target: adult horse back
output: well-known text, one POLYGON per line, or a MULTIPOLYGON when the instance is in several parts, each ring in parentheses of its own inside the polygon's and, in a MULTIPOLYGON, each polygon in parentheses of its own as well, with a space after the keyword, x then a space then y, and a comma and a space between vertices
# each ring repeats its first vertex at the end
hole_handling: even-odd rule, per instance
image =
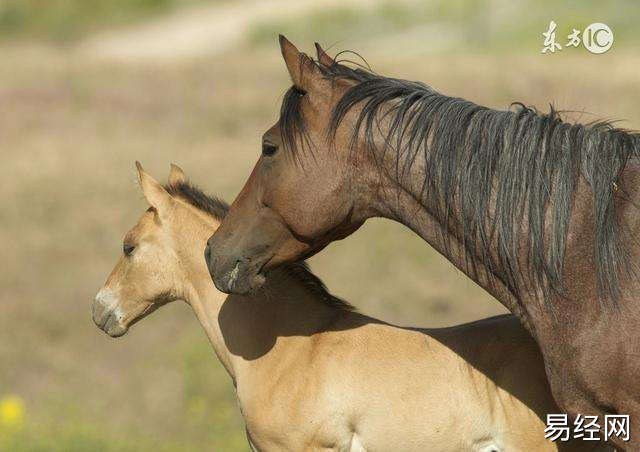
POLYGON ((516 314, 540 344, 552 390, 559 405, 571 415, 631 415, 631 438, 628 443, 612 438, 620 448, 640 449, 640 391, 639 334, 640 320, 634 294, 639 287, 635 265, 640 249, 635 242, 639 216, 633 201, 638 194, 640 136, 602 123, 586 125, 564 123, 554 110, 544 115, 518 104, 517 111, 499 111, 440 94, 422 83, 388 78, 338 63, 318 47, 318 61, 313 61, 281 36, 281 50, 294 85, 285 94, 279 121, 264 134, 262 154, 250 177, 205 251, 209 269, 217 287, 224 292, 246 293, 261 285, 266 272, 284 263, 309 257, 331 242, 353 233, 368 217, 386 217, 405 224, 516 314))

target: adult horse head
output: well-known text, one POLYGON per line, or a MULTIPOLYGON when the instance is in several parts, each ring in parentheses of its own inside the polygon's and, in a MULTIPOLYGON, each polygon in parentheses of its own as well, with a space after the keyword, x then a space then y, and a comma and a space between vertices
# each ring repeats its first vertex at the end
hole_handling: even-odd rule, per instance
POLYGON ((233 204, 222 226, 210 239, 205 254, 217 288, 228 293, 245 293, 261 285, 264 280, 264 272, 282 263, 296 261, 317 253, 329 243, 345 237, 355 231, 372 213, 367 206, 371 204, 368 198, 373 195, 363 182, 374 174, 364 160, 358 161, 347 151, 351 136, 341 130, 351 128, 347 121, 343 121, 338 130, 331 130, 332 113, 338 101, 356 81, 328 76, 331 67, 337 67, 317 44, 318 62, 301 53, 281 35, 280 43, 283 56, 294 84, 287 92, 282 105, 280 120, 263 135, 262 154, 244 187, 233 204))

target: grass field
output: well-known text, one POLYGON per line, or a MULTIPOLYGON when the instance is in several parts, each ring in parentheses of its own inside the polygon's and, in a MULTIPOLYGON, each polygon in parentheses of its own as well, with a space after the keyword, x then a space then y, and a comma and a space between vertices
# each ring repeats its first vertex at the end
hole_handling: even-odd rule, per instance
MULTIPOLYGON (((135 181, 134 160, 140 160, 151 174, 164 181, 171 161, 179 164, 196 184, 229 200, 237 193, 258 156, 261 133, 275 121, 282 95, 289 83, 272 31, 282 27, 301 48, 311 52, 313 39, 327 45, 360 51, 375 71, 397 77, 422 80, 443 92, 502 109, 516 100, 545 109, 550 101, 558 108, 583 112, 570 115, 587 122, 598 117, 625 119, 624 127, 640 128, 637 41, 628 40, 599 57, 577 48, 549 56, 540 55, 541 39, 527 35, 517 47, 502 51, 500 45, 479 49, 453 37, 441 46, 429 46, 433 30, 412 19, 404 22, 399 12, 385 33, 372 35, 364 25, 354 28, 358 14, 337 24, 329 19, 343 11, 311 12, 304 20, 318 25, 315 38, 298 23, 266 23, 255 26, 246 41, 218 55, 160 64, 129 64, 80 56, 72 49, 49 45, 50 32, 30 32, 28 42, 4 29, 11 40, 0 45, 3 63, 0 67, 0 150, 4 174, 0 181, 0 241, 3 245, 0 303, 0 451, 118 451, 247 450, 242 422, 235 404, 231 382, 217 361, 195 317, 183 303, 170 304, 137 325, 122 340, 109 339, 93 325, 89 305, 121 252, 121 238, 146 207, 135 181)), ((450 325, 504 312, 502 306, 475 286, 405 228, 387 221, 373 220, 347 241, 336 243, 311 261, 312 267, 334 293, 350 300, 363 312, 400 324, 430 326, 450 325)), ((526 30, 545 31, 549 15, 538 13, 522 27, 526 30)), ((622 36, 632 36, 618 10, 611 10, 622 36)), ((462 25, 463 12, 453 16, 462 25)), ((371 24, 382 16, 374 13, 371 24)))
MULTIPOLYGON (((3 0, 0 4, 0 38, 16 38, 43 39, 59 43, 68 42, 102 29, 128 25, 157 15, 166 14, 201 2, 204 0, 45 0, 3 0)), ((221 2, 225 0, 207 0, 212 3, 221 2)))

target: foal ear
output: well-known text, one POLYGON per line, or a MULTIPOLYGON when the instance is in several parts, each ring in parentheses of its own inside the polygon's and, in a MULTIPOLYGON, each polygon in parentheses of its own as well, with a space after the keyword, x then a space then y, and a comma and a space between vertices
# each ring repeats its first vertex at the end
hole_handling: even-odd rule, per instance
POLYGON ((186 177, 184 171, 178 166, 172 163, 170 164, 169 185, 176 186, 185 183, 186 177))
POLYGON ((334 59, 329 56, 321 47, 319 43, 315 42, 315 46, 317 55, 317 58, 320 63, 325 66, 330 67, 334 64, 334 59))
POLYGON ((167 191, 152 177, 144 171, 139 161, 136 161, 136 165, 139 183, 142 189, 144 195, 148 203, 153 207, 154 207, 159 214, 172 205, 173 200, 167 191))
POLYGON ((306 92, 311 90, 321 75, 316 65, 310 57, 303 53, 299 52, 297 48, 289 41, 283 35, 279 35, 279 40, 282 54, 291 78, 295 86, 301 90, 306 92))

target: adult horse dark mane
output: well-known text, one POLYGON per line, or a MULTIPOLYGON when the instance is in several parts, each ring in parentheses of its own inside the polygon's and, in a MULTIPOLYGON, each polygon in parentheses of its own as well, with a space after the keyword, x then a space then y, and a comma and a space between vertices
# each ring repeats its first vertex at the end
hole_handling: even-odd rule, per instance
MULTIPOLYGON (((474 271, 473 256, 484 256, 483 261, 490 270, 494 264, 489 257, 490 244, 497 243, 499 264, 506 274, 505 284, 518 296, 518 279, 524 270, 518 262, 521 240, 526 237, 529 278, 548 295, 549 288, 559 295, 563 294, 562 275, 566 239, 576 183, 581 174, 592 187, 595 213, 595 259, 600 300, 614 302, 619 298, 619 272, 636 270, 619 241, 624 231, 617 222, 613 193, 620 187, 618 177, 630 158, 640 156, 640 137, 638 133, 614 127, 611 122, 601 121, 585 125, 564 122, 552 105, 546 115, 520 103, 514 103, 518 111, 498 111, 463 99, 440 94, 424 83, 385 77, 361 68, 352 68, 334 60, 331 65, 313 61, 328 80, 344 79, 359 82, 346 91, 333 110, 327 139, 332 142, 343 117, 357 104, 362 104, 351 138, 351 150, 355 149, 358 137, 363 134, 367 149, 375 159, 389 151, 396 157, 395 178, 400 184, 416 161, 424 161, 424 179, 419 200, 430 204, 441 222, 447 225, 453 216, 456 202, 461 211, 463 237, 469 271, 474 271), (375 144, 374 136, 380 129, 380 121, 388 121, 383 149, 375 144), (497 194, 495 209, 490 219, 489 208, 492 192, 497 194), (520 230, 520 221, 526 215, 528 219, 527 230, 520 230), (545 236, 545 222, 550 220, 549 235, 545 236)), ((293 85, 285 94, 280 113, 282 141, 289 152, 313 151, 300 107, 303 91, 293 85)), ((447 247, 450 237, 442 236, 447 247)))

